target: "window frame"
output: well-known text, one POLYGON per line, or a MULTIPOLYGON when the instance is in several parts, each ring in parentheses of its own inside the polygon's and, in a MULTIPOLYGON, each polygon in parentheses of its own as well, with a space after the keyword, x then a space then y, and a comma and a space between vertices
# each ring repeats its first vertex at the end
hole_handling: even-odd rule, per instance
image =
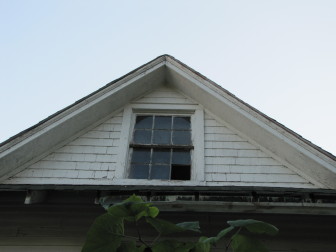
MULTIPOLYGON (((170 159, 169 178, 165 179, 156 179, 158 180, 165 180, 170 181, 174 180, 187 181, 191 180, 191 175, 193 152, 194 147, 191 134, 192 132, 192 116, 189 112, 188 114, 184 113, 173 114, 171 113, 164 113, 163 114, 161 110, 160 113, 152 113, 148 112, 142 113, 134 113, 132 120, 132 134, 129 145, 129 156, 128 158, 129 162, 127 172, 127 177, 131 179, 140 179, 138 178, 131 178, 131 168, 135 163, 132 162, 133 157, 133 153, 135 149, 150 150, 150 163, 148 163, 149 169, 148 179, 151 180, 156 180, 150 177, 152 168, 155 164, 152 159, 155 151, 165 149, 171 151, 170 155, 170 159), (190 120, 190 129, 186 131, 191 131, 190 132, 190 144, 175 144, 172 142, 169 144, 157 144, 152 142, 155 135, 152 135, 155 131, 154 124, 150 127, 151 134, 151 143, 134 143, 135 133, 138 128, 135 128, 137 116, 152 116, 154 121, 157 120, 154 118, 163 116, 166 117, 171 117, 173 122, 173 118, 178 117, 188 117, 190 120), (190 155, 190 164, 188 164, 190 170, 189 172, 190 178, 185 180, 181 179, 173 179, 173 164, 171 159, 174 151, 178 150, 187 150, 190 155)), ((174 132, 174 128, 171 128, 167 131, 174 132)), ((176 164, 176 166, 187 166, 182 164, 176 164)), ((184 131, 186 130, 176 130, 179 131, 184 131)), ((170 140, 172 141, 172 137, 170 140)), ((173 135, 170 136, 173 137, 173 135)))
POLYGON ((117 180, 123 180, 119 183, 126 184, 153 184, 153 182, 161 185, 170 185, 171 183, 183 185, 204 185, 205 181, 204 161, 204 110, 201 106, 197 105, 162 104, 129 104, 124 108, 120 142, 117 157, 116 169, 114 178, 117 180), (191 139, 193 147, 191 151, 191 163, 190 180, 178 180, 134 179, 128 178, 131 156, 130 154, 131 150, 130 145, 132 141, 134 127, 136 116, 141 114, 148 115, 178 115, 190 116, 191 122, 191 139))

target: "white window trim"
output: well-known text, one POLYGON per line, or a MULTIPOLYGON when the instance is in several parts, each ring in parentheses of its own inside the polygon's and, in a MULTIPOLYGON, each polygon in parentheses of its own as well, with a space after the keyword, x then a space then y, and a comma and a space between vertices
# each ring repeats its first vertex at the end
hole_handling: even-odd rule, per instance
POLYGON ((146 181, 151 184, 168 185, 172 184, 177 185, 192 185, 199 184, 205 180, 204 159, 204 112, 203 108, 197 105, 152 104, 129 104, 124 108, 120 140, 116 166, 115 177, 116 180, 121 180, 122 184, 146 184, 146 181), (156 180, 140 179, 128 179, 129 153, 130 149, 129 145, 132 137, 134 123, 136 115, 141 113, 162 114, 169 114, 173 115, 182 114, 191 116, 191 134, 193 146, 191 166, 191 179, 187 181, 156 180))

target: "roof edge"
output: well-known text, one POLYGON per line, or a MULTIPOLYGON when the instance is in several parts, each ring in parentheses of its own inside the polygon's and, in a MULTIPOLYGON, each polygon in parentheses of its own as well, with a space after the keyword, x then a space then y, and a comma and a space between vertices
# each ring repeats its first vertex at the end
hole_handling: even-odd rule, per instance
POLYGON ((34 134, 33 130, 47 123, 78 105, 84 101, 88 99, 121 81, 134 74, 138 72, 140 73, 143 69, 157 61, 157 65, 158 64, 165 61, 174 62, 180 65, 195 75, 199 78, 207 82, 217 89, 223 92, 233 99, 237 100, 240 103, 263 118, 270 122, 275 126, 280 128, 292 136, 299 141, 300 141, 314 149, 320 153, 334 161, 336 161, 336 156, 313 143, 292 130, 288 128, 279 122, 263 113, 257 109, 245 102, 224 88, 200 73, 172 56, 168 54, 163 54, 131 71, 128 73, 108 83, 99 89, 76 101, 70 105, 60 110, 34 125, 20 132, 4 141, 0 145, 0 151, 2 152, 34 134))
POLYGON ((33 130, 47 123, 64 113, 68 111, 76 106, 80 104, 84 101, 92 97, 110 87, 132 75, 138 72, 157 61, 157 64, 167 60, 167 57, 172 57, 169 55, 163 54, 148 62, 142 65, 122 76, 106 84, 97 90, 87 95, 71 104, 60 110, 56 112, 44 119, 28 128, 25 129, 11 137, 0 143, 0 153, 22 141, 35 133, 33 130))
POLYGON ((268 116, 259 110, 245 102, 226 89, 221 86, 200 73, 172 56, 168 55, 163 55, 167 57, 167 61, 171 60, 172 61, 177 63, 182 66, 182 67, 187 69, 197 76, 210 84, 214 87, 220 90, 225 93, 229 96, 245 106, 250 110, 251 110, 273 124, 277 127, 279 127, 287 133, 289 134, 298 140, 301 141, 307 145, 311 147, 322 154, 326 156, 334 161, 336 161, 336 156, 313 143, 294 131, 290 129, 283 124, 272 118, 268 116))

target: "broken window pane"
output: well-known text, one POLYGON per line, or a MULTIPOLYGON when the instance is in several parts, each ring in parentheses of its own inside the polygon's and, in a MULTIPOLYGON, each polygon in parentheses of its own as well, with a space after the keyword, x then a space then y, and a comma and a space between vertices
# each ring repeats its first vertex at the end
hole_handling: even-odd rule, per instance
POLYGON ((171 179, 174 180, 190 180, 191 176, 190 167, 190 165, 172 165, 171 170, 171 179))

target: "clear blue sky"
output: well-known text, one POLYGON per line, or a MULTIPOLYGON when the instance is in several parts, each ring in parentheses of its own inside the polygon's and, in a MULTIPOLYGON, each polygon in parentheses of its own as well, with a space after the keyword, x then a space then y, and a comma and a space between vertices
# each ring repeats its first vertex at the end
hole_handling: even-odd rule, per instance
POLYGON ((335 155, 336 151, 336 96, 336 1, 315 0, 293 1, 280 0, 276 1, 223 1, 192 1, 186 0, 170 1, 77 1, 73 0, 37 1, 0 0, 0 105, 1 111, 0 142, 27 128, 102 86, 160 55, 167 53, 175 57, 211 79, 253 106, 335 155))

